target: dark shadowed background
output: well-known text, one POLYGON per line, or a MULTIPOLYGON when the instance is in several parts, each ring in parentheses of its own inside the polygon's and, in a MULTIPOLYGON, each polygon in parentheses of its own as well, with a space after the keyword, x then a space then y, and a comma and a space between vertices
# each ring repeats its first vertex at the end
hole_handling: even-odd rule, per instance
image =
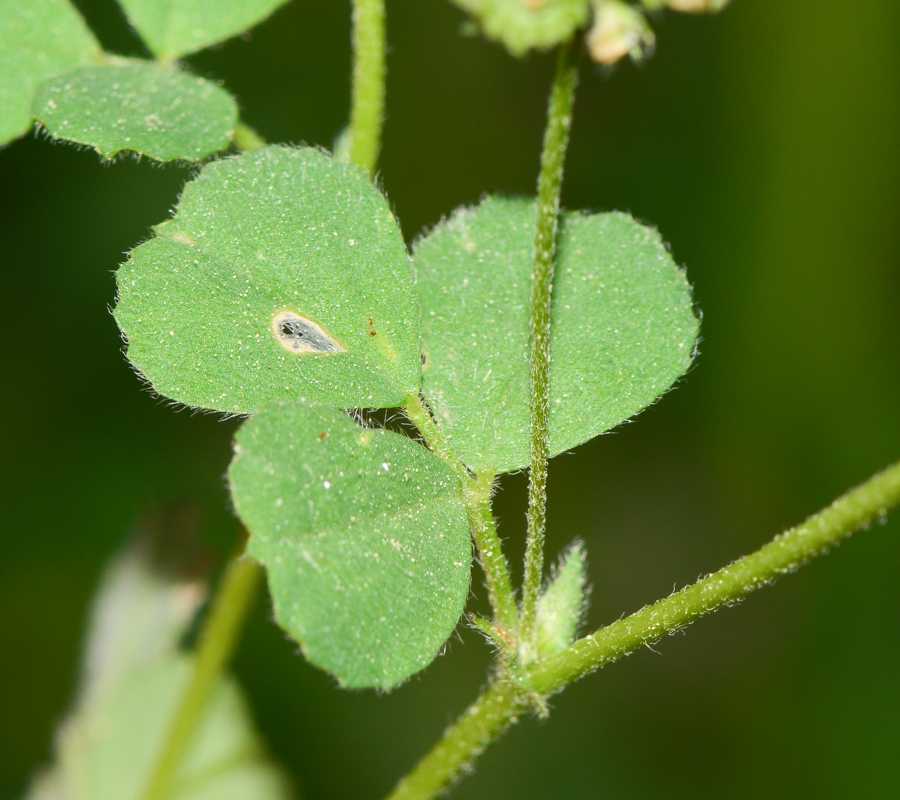
MULTIPOLYGON (((647 64, 605 74, 584 60, 563 200, 568 208, 623 209, 657 225, 688 272, 704 315, 701 357, 679 388, 632 423, 551 464, 549 548, 552 555, 577 535, 588 543, 595 628, 758 546, 900 455, 900 7, 896 0, 737 0, 717 18, 664 15, 658 27, 658 54, 647 64)), ((202 505, 208 538, 223 555, 237 535, 223 483, 235 423, 173 409, 150 395, 129 370, 111 314, 116 265, 169 212, 190 170, 128 159, 103 167, 94 153, 26 137, 0 153, 0 340, 2 344, 0 466, 0 797, 14 799, 50 752, 51 734, 73 691, 85 608, 100 570, 148 503, 188 497, 202 505)), ((900 784, 900 519, 893 519, 750 600, 595 675, 556 698, 548 722, 524 721, 485 756, 455 798, 896 798, 900 784)), ((514 60, 497 45, 458 34, 464 17, 445 0, 389 0, 388 113, 381 166, 384 186, 409 238, 484 192, 533 193, 552 58, 514 60)), ((308 799, 379 798, 477 693, 485 678, 489 650, 466 630, 433 666, 391 695, 343 691, 297 656, 259 602, 235 663, 261 729, 308 799)), ((349 3, 294 0, 250 35, 189 59, 195 71, 222 79, 239 97, 246 120, 270 140, 330 144, 349 112, 349 3)), ((138 46, 110 0, 79 3, 108 48, 133 54, 138 46)), ((505 479, 497 510, 514 555, 524 535, 524 475, 505 479)))

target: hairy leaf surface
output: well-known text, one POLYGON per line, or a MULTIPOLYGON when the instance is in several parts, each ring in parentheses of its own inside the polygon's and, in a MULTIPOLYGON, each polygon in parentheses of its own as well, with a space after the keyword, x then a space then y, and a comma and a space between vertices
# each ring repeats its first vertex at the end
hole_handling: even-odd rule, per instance
POLYGON ((118 274, 119 298, 114 315, 128 340, 128 357, 160 394, 189 405, 235 413, 253 413, 269 401, 306 399, 338 407, 388 407, 402 405, 406 396, 417 389, 420 381, 419 310, 408 254, 400 230, 383 196, 360 171, 311 148, 271 147, 208 165, 185 189, 173 219, 156 227, 157 237, 136 248, 118 274))
POLYGON ((154 55, 162 59, 173 59, 188 53, 196 51, 241 33, 265 19, 287 0, 119 0, 129 20, 154 55))
POLYGON ((229 146, 238 118, 238 110, 234 98, 214 82, 171 68, 144 61, 132 61, 97 67, 81 68, 57 77, 44 84, 34 100, 34 115, 52 137, 93 146, 103 157, 111 157, 122 151, 134 151, 161 161, 180 160, 197 161, 229 146))
MULTIPOLYGON (((535 211, 531 200, 492 198, 473 209, 462 209, 417 244, 414 257, 423 309, 423 340, 426 357, 423 390, 442 427, 465 462, 477 470, 500 472, 524 468, 530 461, 529 318, 535 211)), ((613 428, 653 402, 689 368, 698 331, 689 285, 656 232, 621 213, 590 215, 570 213, 562 217, 552 301, 550 455, 556 455, 613 428)))
POLYGON ((478 20, 486 36, 504 44, 513 55, 520 56, 533 49, 547 49, 568 40, 576 30, 586 25, 589 12, 589 0, 452 0, 455 4, 472 14, 478 20))
POLYGON ((102 57, 101 49, 79 13, 68 0, 0 0, 0 115, 0 145, 18 137, 31 127, 33 99, 41 84, 47 79, 80 66, 94 63, 102 57))
POLYGON ((266 566, 277 620, 300 644, 308 660, 333 673, 344 686, 390 689, 430 663, 452 632, 462 612, 468 592, 471 561, 469 531, 458 480, 449 467, 421 445, 395 432, 362 428, 340 411, 297 404, 282 404, 262 412, 239 431, 230 478, 235 507, 251 533, 247 551, 266 566))

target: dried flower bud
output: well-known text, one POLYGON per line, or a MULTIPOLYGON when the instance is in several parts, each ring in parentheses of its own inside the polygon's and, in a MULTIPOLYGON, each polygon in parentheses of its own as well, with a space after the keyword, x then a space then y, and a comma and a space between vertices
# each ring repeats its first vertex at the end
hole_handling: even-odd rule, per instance
POLYGON ((613 65, 627 55, 638 61, 651 51, 655 42, 654 35, 643 15, 639 10, 619 0, 594 0, 594 24, 586 39, 592 59, 601 64, 613 65))

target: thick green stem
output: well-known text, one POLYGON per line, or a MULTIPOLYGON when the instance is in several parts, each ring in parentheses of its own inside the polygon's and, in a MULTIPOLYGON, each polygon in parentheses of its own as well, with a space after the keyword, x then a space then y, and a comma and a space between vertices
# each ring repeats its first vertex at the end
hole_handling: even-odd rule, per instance
POLYGON ((370 177, 374 174, 380 148, 385 96, 385 62, 386 44, 384 0, 353 0, 353 32, 352 36, 354 57, 350 123, 350 160, 370 177))
POLYGON ((239 555, 227 566, 202 629, 194 658, 193 672, 174 719, 162 753, 144 795, 142 800, 169 800, 177 773, 213 692, 236 647, 242 627, 256 594, 262 575, 262 568, 256 563, 239 555))
POLYGON ((521 653, 525 661, 531 660, 534 648, 536 605, 542 582, 543 566, 543 549, 545 526, 550 377, 550 311, 561 191, 565 158, 571 124, 577 72, 572 56, 572 44, 561 46, 548 109, 538 188, 538 205, 531 301, 531 452, 527 538, 522 604, 521 631, 521 653))
POLYGON ((457 455, 426 407, 418 393, 408 395, 404 410, 408 418, 416 426, 429 448, 455 471, 459 478, 472 532, 485 578, 490 600, 498 626, 507 634, 514 637, 518 631, 516 606, 508 566, 503 553, 491 507, 490 499, 494 475, 480 475, 473 481, 466 466, 457 455))
POLYGON ((900 461, 849 492, 798 526, 778 536, 770 544, 663 600, 582 639, 561 652, 521 669, 520 686, 507 681, 492 684, 446 733, 442 739, 397 786, 387 800, 430 800, 453 782, 465 768, 514 722, 527 703, 529 691, 547 696, 607 664, 684 627, 699 618, 735 602, 833 548, 855 532, 886 519, 888 512, 900 505, 900 461))
POLYGON ((387 800, 424 800, 435 797, 456 780, 471 762, 475 759, 511 725, 522 710, 519 690, 511 684, 499 681, 491 684, 446 733, 429 754, 422 759, 412 771, 399 782, 387 800))
POLYGON ((266 145, 266 142, 254 129, 242 122, 238 122, 234 133, 233 140, 236 147, 240 150, 246 152, 251 152, 259 149, 266 145))
POLYGON ((854 533, 887 516, 888 512, 900 504, 900 461, 836 500, 833 504, 809 518, 803 523, 778 536, 764 547, 663 600, 578 641, 565 650, 536 664, 529 671, 529 681, 534 690, 546 695, 557 691, 588 673, 686 626, 695 620, 741 599, 750 593, 796 570, 814 557, 824 554, 854 533))

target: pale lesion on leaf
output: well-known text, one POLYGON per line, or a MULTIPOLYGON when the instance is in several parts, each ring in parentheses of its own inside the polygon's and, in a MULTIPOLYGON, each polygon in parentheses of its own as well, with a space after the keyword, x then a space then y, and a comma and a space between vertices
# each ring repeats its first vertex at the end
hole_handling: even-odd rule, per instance
POLYGON ((287 310, 281 310, 272 317, 270 328, 275 339, 284 349, 296 354, 330 354, 345 353, 346 349, 317 323, 293 311, 287 310))

